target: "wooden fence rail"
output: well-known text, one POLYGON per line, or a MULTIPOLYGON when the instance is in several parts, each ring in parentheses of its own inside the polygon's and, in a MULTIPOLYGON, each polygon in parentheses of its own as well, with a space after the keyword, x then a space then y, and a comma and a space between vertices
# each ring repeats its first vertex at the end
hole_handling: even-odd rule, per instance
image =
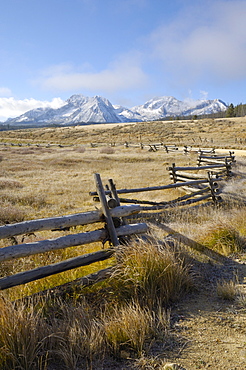
POLYGON ((229 151, 229 154, 221 155, 215 154, 215 153, 211 155, 212 154, 205 153, 201 150, 198 154, 197 163, 198 167, 204 165, 204 163, 208 165, 218 164, 222 164, 224 167, 224 171, 227 176, 231 176, 231 166, 234 161, 235 163, 235 159, 234 152, 229 151))
POLYGON ((105 250, 101 250, 97 252, 77 257, 68 259, 59 263, 54 264, 38 268, 23 272, 10 276, 0 279, 0 289, 2 290, 6 289, 23 284, 59 273, 72 269, 87 265, 110 258, 113 255, 114 251, 113 249, 109 249, 105 250))
MULTIPOLYGON (((103 211, 101 210, 96 210, 94 211, 88 212, 62 216, 60 217, 48 218, 26 221, 18 223, 12 224, 8 224, 0 227, 0 239, 7 238, 24 234, 29 234, 37 231, 52 230, 61 230, 64 228, 95 223, 100 222, 104 222, 103 211)), ((139 212, 141 209, 139 205, 130 205, 126 206, 122 206, 115 208, 111 209, 110 212, 112 217, 122 217, 131 215, 131 214, 139 212)))
MULTIPOLYGON (((215 202, 219 202, 220 201, 218 185, 214 180, 214 179, 207 175, 207 177, 202 179, 194 180, 183 182, 176 182, 172 184, 160 186, 142 188, 126 189, 117 189, 118 201, 122 203, 137 203, 140 207, 142 211, 147 211, 164 209, 182 206, 206 200, 210 198, 215 202), (156 202, 148 200, 140 200, 136 199, 122 198, 119 196, 120 194, 135 193, 163 190, 170 189, 178 188, 180 187, 184 188, 186 187, 192 189, 192 194, 182 196, 177 198, 170 201, 164 201, 156 202), (205 186, 200 189, 194 186, 199 186, 203 185, 205 186), (149 206, 140 206, 143 204, 147 205, 149 206)), ((88 193, 92 196, 94 201, 100 201, 96 191, 88 193)), ((105 193, 110 195, 110 190, 106 190, 105 193)), ((216 181, 221 180, 218 178, 216 178, 216 181)))
MULTIPOLYGON (((43 240, 31 243, 20 244, 4 247, 0 249, 0 262, 17 258, 24 257, 47 252, 63 249, 76 246, 88 244, 104 240, 108 238, 108 231, 104 228, 98 230, 87 232, 75 234, 71 234, 57 238, 53 239, 43 240)), ((146 225, 141 223, 139 224, 125 225, 120 227, 116 229, 116 235, 119 236, 130 235, 134 234, 143 233, 147 230, 146 225)))
MULTIPOLYGON (((121 189, 117 189, 117 193, 120 194, 135 193, 144 192, 161 190, 170 189, 181 187, 185 185, 193 185, 197 184, 208 183, 208 179, 201 179, 197 180, 189 181, 184 184, 183 182, 170 184, 166 185, 157 186, 147 187, 137 188, 121 189)), ((88 193, 92 196, 96 196, 99 194, 95 191, 91 192, 88 193)), ((110 190, 106 190, 105 193, 106 194, 110 194, 111 192, 110 190)))
POLYGON ((225 163, 207 164, 209 165, 204 166, 190 167, 192 166, 183 167, 179 167, 174 164, 176 163, 173 163, 171 167, 168 167, 170 177, 174 182, 180 181, 187 182, 187 180, 192 179, 204 179, 208 177, 208 172, 210 175, 210 179, 213 179, 213 181, 217 180, 218 181, 222 179, 222 177, 226 175, 228 177, 232 175, 231 168, 231 164, 225 163), (195 173, 190 171, 196 171, 195 173))
MULTIPOLYGON (((176 181, 183 182, 183 190, 194 195, 194 198, 197 198, 198 192, 203 190, 204 195, 199 200, 203 200, 211 198, 215 204, 216 204, 222 201, 222 199, 220 195, 221 191, 219 188, 219 182, 223 179, 217 175, 219 174, 213 174, 212 172, 202 173, 194 173, 186 172, 187 169, 192 170, 197 170, 197 168, 191 167, 176 167, 174 163, 173 163, 172 167, 169 167, 169 171, 170 177, 175 183, 176 181), (190 179, 199 179, 197 178, 203 179, 207 178, 207 185, 202 184, 198 185, 194 183, 187 186, 187 180, 190 179), (182 171, 177 169, 181 168, 182 171)), ((211 171, 211 166, 204 166, 206 170, 210 169, 211 171)), ((212 167, 214 168, 214 164, 212 167)))

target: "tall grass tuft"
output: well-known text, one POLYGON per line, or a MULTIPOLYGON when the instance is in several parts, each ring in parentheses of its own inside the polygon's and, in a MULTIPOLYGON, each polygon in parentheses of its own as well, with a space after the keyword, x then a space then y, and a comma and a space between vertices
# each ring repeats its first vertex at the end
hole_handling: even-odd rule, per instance
POLYGON ((224 280, 217 284, 217 293, 220 298, 225 300, 234 301, 236 298, 239 292, 235 281, 231 280, 228 281, 224 280))
POLYGON ((44 343, 44 339, 46 335, 44 323, 42 319, 42 310, 37 308, 32 304, 27 307, 22 303, 15 305, 13 303, 7 302, 2 299, 0 301, 0 310, 1 314, 0 319, 0 368, 5 370, 16 369, 26 370, 35 369, 42 356, 42 348, 44 343))
POLYGON ((25 210, 21 209, 19 206, 15 206, 11 204, 8 202, 0 202, 0 225, 5 224, 19 222, 23 221, 25 218, 26 214, 25 210))
POLYGON ((45 370, 48 365, 59 364, 61 368, 76 369, 79 364, 84 363, 90 363, 96 358, 102 358, 105 351, 105 341, 104 328, 102 322, 91 314, 88 306, 84 303, 77 307, 57 299, 51 302, 47 296, 44 300, 34 304, 34 301, 30 299, 27 304, 21 301, 16 304, 0 299, 0 368, 4 370, 9 370, 18 369, 22 370, 39 369, 45 370))
POLYGON ((1 179, 0 177, 0 187, 1 191, 3 189, 12 189, 23 188, 24 185, 20 182, 16 180, 11 179, 2 177, 1 179))
POLYGON ((239 293, 237 297, 236 296, 236 301, 239 306, 243 308, 246 308, 246 293, 245 293, 241 291, 239 291, 239 293))
POLYGON ((214 227, 207 229, 204 244, 210 248, 215 250, 222 254, 227 256, 231 254, 241 252, 243 248, 245 243, 243 239, 241 238, 239 232, 232 227, 221 225, 217 225, 214 227))
POLYGON ((103 358, 105 351, 105 340, 104 329, 101 320, 95 317, 91 311, 89 306, 84 302, 81 302, 80 305, 76 306, 64 302, 58 299, 56 302, 53 302, 53 312, 48 315, 50 326, 50 333, 52 333, 49 338, 49 349, 52 359, 56 358, 57 360, 65 365, 67 369, 76 369, 79 364, 83 362, 91 363, 96 358, 103 358))
POLYGON ((134 299, 143 307, 145 305, 151 309, 159 306, 166 305, 177 300, 182 293, 190 289, 193 284, 193 279, 188 265, 173 251, 168 247, 160 249, 155 245, 148 242, 139 241, 122 248, 118 255, 119 262, 111 278, 111 283, 114 287, 114 291, 117 292, 119 299, 126 300, 134 299))
POLYGON ((83 146, 81 146, 77 148, 76 151, 76 152, 80 153, 84 153, 86 150, 87 149, 83 146))
POLYGON ((100 149, 100 153, 105 154, 114 154, 115 152, 115 150, 111 147, 104 147, 100 149))
POLYGON ((111 315, 106 317, 104 321, 105 331, 107 342, 112 352, 115 356, 120 357, 121 350, 133 350, 139 356, 141 355, 143 350, 144 344, 150 335, 152 331, 152 324, 153 318, 149 309, 147 308, 141 308, 139 304, 135 302, 129 303, 131 304, 120 307, 115 307, 111 315))
POLYGON ((129 356, 133 353, 139 357, 140 357, 149 350, 151 346, 155 341, 159 341, 163 344, 168 336, 170 327, 170 313, 165 310, 159 305, 155 312, 147 307, 141 307, 138 302, 132 301, 121 306, 116 306, 109 312, 107 312, 103 319, 106 341, 109 352, 110 353, 117 357, 122 357, 122 355, 125 351, 129 356))

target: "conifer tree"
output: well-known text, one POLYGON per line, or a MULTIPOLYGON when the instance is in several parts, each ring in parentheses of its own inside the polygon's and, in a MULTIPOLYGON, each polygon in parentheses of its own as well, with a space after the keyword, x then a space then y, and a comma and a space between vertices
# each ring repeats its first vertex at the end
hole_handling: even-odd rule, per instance
POLYGON ((226 113, 226 117, 235 117, 235 109, 233 104, 231 103, 228 107, 226 113))

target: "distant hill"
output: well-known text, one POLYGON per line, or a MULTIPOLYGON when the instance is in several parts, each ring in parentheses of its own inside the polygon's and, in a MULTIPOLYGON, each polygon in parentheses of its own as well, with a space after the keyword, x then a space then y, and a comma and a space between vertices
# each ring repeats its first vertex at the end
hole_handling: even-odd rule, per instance
POLYGON ((5 123, 12 125, 24 125, 39 126, 55 124, 60 125, 70 125, 86 123, 110 123, 133 122, 164 119, 170 117, 213 114, 226 111, 228 106, 222 101, 217 99, 213 100, 200 100, 193 102, 180 101, 172 97, 167 96, 154 98, 141 105, 136 106, 130 109, 120 106, 112 105, 108 99, 99 96, 87 97, 80 94, 70 96, 62 106, 56 109, 52 108, 39 108, 31 110, 15 118, 8 119, 5 123))

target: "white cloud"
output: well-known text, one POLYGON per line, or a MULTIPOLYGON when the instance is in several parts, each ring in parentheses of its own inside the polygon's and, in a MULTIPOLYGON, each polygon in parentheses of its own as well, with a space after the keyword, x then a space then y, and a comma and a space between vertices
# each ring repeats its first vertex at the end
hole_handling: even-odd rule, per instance
POLYGON ((246 24, 245 20, 246 8, 246 1, 235 0, 237 1, 205 1, 197 7, 195 3, 169 24, 164 25, 153 32, 150 39, 152 44, 153 56, 162 61, 163 68, 172 74, 171 78, 181 78, 180 83, 185 81, 189 84, 194 80, 207 76, 208 79, 222 80, 239 79, 246 77, 246 24))
POLYGON ((203 100, 207 100, 208 98, 208 92, 206 91, 200 90, 201 99, 203 100))
POLYGON ((7 96, 11 96, 11 90, 9 88, 5 87, 0 87, 0 96, 6 97, 7 96))
POLYGON ((142 86, 147 82, 147 78, 140 65, 140 55, 137 53, 131 53, 120 57, 106 68, 100 71, 92 71, 92 68, 87 65, 84 65, 78 70, 72 66, 64 65, 53 66, 44 72, 42 77, 36 82, 46 89, 56 91, 72 91, 85 90, 98 92, 99 91, 107 93, 128 89, 133 89, 142 86))
POLYGON ((63 100, 59 98, 55 98, 51 101, 42 101, 36 100, 31 98, 31 99, 18 100, 12 97, 8 98, 0 98, 0 119, 1 121, 5 121, 6 119, 16 117, 30 110, 43 107, 43 108, 47 107, 58 108, 64 104, 63 100))

